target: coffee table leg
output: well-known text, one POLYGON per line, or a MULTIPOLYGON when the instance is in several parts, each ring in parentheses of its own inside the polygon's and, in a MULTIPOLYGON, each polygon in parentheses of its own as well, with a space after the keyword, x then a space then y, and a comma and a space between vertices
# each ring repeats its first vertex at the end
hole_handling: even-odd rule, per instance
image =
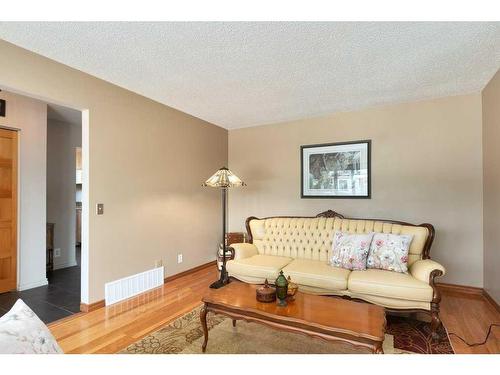
POLYGON ((200 319, 204 334, 204 341, 202 345, 202 352, 205 352, 208 340, 208 330, 206 317, 208 312, 206 306, 205 306, 201 309, 200 314, 200 319))
POLYGON ((382 342, 378 344, 377 345, 375 348, 375 352, 373 353, 378 354, 384 354, 383 348, 383 344, 382 342))
POLYGON ((234 319, 233 318, 232 323, 233 327, 236 327, 236 320, 234 319))

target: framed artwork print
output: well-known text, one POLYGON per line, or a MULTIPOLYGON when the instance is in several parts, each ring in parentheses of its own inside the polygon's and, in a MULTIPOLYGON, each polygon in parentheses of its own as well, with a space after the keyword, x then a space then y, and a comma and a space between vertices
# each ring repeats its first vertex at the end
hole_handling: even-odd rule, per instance
POLYGON ((358 141, 301 146, 301 198, 370 198, 371 182, 370 158, 371 140, 366 140, 358 141))

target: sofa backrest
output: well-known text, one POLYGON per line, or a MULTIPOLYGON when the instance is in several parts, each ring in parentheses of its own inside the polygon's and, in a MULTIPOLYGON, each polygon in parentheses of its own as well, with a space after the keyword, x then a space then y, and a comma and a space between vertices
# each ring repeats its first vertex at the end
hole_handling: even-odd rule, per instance
POLYGON ((409 253, 409 266, 416 260, 429 258, 429 252, 434 236, 434 227, 430 224, 423 224, 417 225, 389 220, 369 219, 354 219, 346 218, 333 211, 327 211, 315 217, 274 217, 261 219, 254 217, 248 218, 246 224, 250 241, 256 246, 260 254, 326 261, 330 258, 333 236, 336 231, 343 231, 351 233, 364 233, 375 232, 399 234, 409 234, 413 235, 409 253))

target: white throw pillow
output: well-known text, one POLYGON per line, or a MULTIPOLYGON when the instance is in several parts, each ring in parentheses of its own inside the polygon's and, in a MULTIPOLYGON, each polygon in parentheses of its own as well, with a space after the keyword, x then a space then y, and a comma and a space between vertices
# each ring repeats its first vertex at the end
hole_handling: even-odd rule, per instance
POLYGON ((10 311, 0 318, 0 354, 54 354, 63 353, 61 349, 47 327, 25 303, 19 298, 10 311))
POLYGON ((332 266, 339 267, 351 270, 365 270, 371 241, 374 233, 360 234, 353 234, 345 232, 337 231, 334 235, 332 246, 332 255, 330 259, 330 263, 332 266))
POLYGON ((404 273, 408 273, 408 254, 413 235, 401 235, 381 233, 376 233, 373 237, 367 262, 367 268, 376 269, 380 269, 404 273))

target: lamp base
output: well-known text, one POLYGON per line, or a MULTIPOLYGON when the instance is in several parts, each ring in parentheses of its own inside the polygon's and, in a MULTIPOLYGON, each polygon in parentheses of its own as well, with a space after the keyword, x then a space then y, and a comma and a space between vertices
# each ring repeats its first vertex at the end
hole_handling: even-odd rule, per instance
POLYGON ((221 270, 220 279, 210 285, 210 288, 214 289, 218 289, 228 284, 229 284, 230 280, 224 264, 223 265, 223 269, 221 270))
POLYGON ((229 279, 220 279, 210 285, 210 288, 214 289, 218 289, 228 284, 229 284, 229 279))

